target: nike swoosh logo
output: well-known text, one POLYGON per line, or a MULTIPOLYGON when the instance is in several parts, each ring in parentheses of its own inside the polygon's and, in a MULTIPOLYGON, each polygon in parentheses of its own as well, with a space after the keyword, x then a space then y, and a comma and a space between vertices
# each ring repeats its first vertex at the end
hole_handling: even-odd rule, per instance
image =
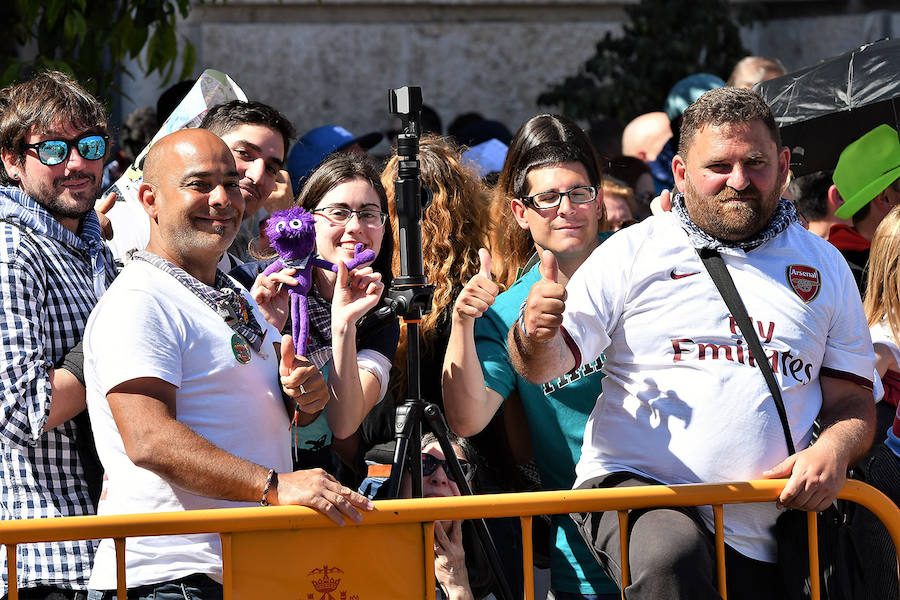
POLYGON ((674 269, 673 269, 671 273, 670 272, 671 279, 675 280, 690 276, 699 274, 699 272, 697 272, 677 274, 674 269))

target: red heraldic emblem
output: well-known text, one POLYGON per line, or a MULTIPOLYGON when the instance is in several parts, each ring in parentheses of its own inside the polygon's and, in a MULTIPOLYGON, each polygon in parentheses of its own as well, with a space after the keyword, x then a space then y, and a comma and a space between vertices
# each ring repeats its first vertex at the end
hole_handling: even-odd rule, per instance
POLYGON ((821 288, 821 277, 819 271, 812 267, 804 265, 788 265, 786 268, 786 277, 789 284, 795 293, 806 303, 813 301, 817 296, 821 288))

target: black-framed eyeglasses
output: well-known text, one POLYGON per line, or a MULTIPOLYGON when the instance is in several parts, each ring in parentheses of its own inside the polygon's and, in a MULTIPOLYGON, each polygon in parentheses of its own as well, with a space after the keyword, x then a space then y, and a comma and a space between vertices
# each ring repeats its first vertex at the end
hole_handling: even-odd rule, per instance
POLYGON ((547 191, 523 197, 520 199, 525 205, 535 209, 547 209, 557 207, 561 202, 563 196, 568 197, 571 202, 577 204, 584 204, 589 203, 596 199, 597 195, 597 188, 592 186, 579 186, 566 191, 547 191))
POLYGON ((348 208, 336 206, 330 206, 321 208, 314 209, 312 213, 322 215, 334 224, 341 225, 348 223, 353 214, 356 214, 361 224, 370 227, 378 227, 385 224, 387 214, 378 210, 369 209, 353 210, 348 208))
POLYGON ((40 162, 47 166, 54 166, 66 161, 74 147, 81 157, 87 160, 99 160, 105 157, 109 139, 108 136, 97 134, 87 134, 73 140, 56 139, 42 141, 37 143, 24 145, 29 149, 34 149, 40 162))
MULTIPOLYGON (((422 453, 422 463, 423 475, 427 476, 433 474, 436 470, 438 466, 442 467, 448 478, 456 483, 456 480, 446 461, 438 458, 431 454, 422 453)), ((467 482, 472 480, 475 470, 474 465, 463 459, 459 459, 459 463, 464 476, 467 482)))

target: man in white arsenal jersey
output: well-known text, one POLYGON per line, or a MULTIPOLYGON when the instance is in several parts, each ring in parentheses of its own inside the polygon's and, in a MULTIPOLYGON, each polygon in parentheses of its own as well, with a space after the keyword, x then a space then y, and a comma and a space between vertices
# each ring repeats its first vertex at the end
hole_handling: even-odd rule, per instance
MULTIPOLYGON (((551 253, 542 256, 542 280, 533 286, 521 318, 509 331, 509 348, 514 365, 524 377, 538 384, 556 378, 604 352, 604 387, 587 424, 575 487, 586 488, 790 478, 776 503, 731 505, 724 510, 728 598, 777 597, 780 593, 773 526, 781 508, 824 510, 844 485, 847 466, 866 452, 873 437, 874 408, 871 387, 875 356, 852 275, 834 247, 802 228, 791 203, 780 198, 790 160, 767 104, 753 91, 725 87, 707 92, 685 112, 679 148, 672 165, 678 190, 671 213, 656 216, 615 235, 595 250, 564 287, 557 283, 557 266, 551 253), (774 400, 744 338, 699 257, 700 248, 718 249, 742 298, 780 386, 797 454, 789 456, 774 400), (818 417, 824 430, 812 446, 812 426, 818 417)), ((625 589, 628 598, 717 598, 711 509, 702 508, 633 510, 630 517, 630 583, 625 589)), ((620 583, 618 519, 613 512, 572 515, 607 574, 620 583)))

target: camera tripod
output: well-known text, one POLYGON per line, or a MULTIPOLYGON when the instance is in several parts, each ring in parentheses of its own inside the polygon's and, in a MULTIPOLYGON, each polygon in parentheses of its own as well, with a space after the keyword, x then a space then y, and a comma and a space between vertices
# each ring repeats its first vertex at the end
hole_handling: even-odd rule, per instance
MULTIPOLYGON (((423 268, 421 222, 423 209, 431 203, 430 191, 421 185, 421 173, 418 158, 422 96, 420 87, 404 87, 389 90, 389 111, 401 119, 403 126, 397 140, 398 174, 395 184, 395 202, 398 219, 401 274, 394 278, 387 294, 390 311, 407 323, 407 397, 395 412, 395 446, 388 491, 390 499, 398 497, 403 473, 408 469, 411 475, 412 497, 422 498, 422 464, 421 455, 422 419, 426 419, 444 454, 447 466, 463 495, 472 495, 472 490, 463 474, 458 458, 448 436, 449 430, 443 415, 437 405, 427 402, 421 397, 420 374, 419 325, 423 316, 430 311, 434 287, 428 284, 423 268)), ((502 569, 496 548, 483 519, 473 519, 473 525, 499 587, 498 594, 501 600, 514 600, 502 569)))

